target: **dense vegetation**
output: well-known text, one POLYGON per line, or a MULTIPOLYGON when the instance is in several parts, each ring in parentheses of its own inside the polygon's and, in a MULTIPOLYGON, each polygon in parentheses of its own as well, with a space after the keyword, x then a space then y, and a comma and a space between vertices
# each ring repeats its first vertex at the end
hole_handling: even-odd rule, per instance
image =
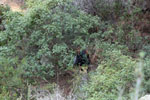
MULTIPOLYGON (((25 13, 21 12, 12 12, 8 7, 0 6, 0 80, 0 100, 15 100, 23 94, 23 100, 29 100, 27 88, 29 84, 36 85, 40 83, 39 81, 43 80, 50 81, 65 72, 74 70, 73 63, 76 50, 79 46, 82 49, 87 49, 92 59, 92 65, 97 67, 97 69, 88 73, 89 77, 88 84, 83 84, 82 87, 76 87, 74 95, 77 95, 77 100, 83 99, 90 100, 116 100, 119 96, 120 91, 124 90, 121 96, 123 100, 131 100, 132 97, 135 90, 136 78, 140 76, 137 75, 135 70, 139 69, 139 62, 142 63, 142 87, 140 91, 140 96, 141 96, 150 92, 150 85, 149 81, 150 75, 150 66, 149 61, 150 57, 149 52, 149 31, 146 27, 150 24, 143 21, 149 21, 149 12, 143 13, 143 8, 140 8, 138 4, 134 5, 130 3, 126 4, 120 0, 115 0, 110 6, 111 2, 106 4, 105 0, 95 0, 93 4, 94 8, 88 11, 74 3, 78 1, 73 2, 68 0, 44 0, 46 1, 38 0, 26 0, 26 7, 28 8, 25 13), (84 92, 85 93, 83 98, 79 94, 84 92), (144 53, 139 57, 140 52, 144 53)), ((76 75, 75 79, 81 76, 76 75)), ((79 83, 75 82, 73 83, 77 84, 79 83)))

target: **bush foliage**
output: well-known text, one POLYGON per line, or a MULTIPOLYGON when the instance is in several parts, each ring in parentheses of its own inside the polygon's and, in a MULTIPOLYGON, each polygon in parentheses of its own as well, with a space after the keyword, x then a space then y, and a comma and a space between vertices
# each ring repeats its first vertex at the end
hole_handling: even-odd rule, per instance
POLYGON ((0 6, 0 24, 5 28, 2 30, 0 29, 0 99, 15 100, 19 96, 20 92, 26 90, 21 88, 26 85, 27 80, 42 79, 50 79, 58 74, 62 73, 69 69, 69 68, 73 69, 73 62, 75 54, 75 50, 79 47, 82 49, 88 49, 90 55, 94 54, 94 51, 99 51, 96 53, 97 61, 94 65, 99 65, 95 72, 92 72, 88 75, 90 76, 89 83, 85 85, 80 89, 85 92, 86 100, 99 100, 100 97, 103 100, 112 100, 117 99, 120 91, 119 87, 124 89, 123 96, 123 100, 127 100, 130 99, 130 95, 133 91, 135 80, 134 72, 136 65, 136 59, 130 57, 140 57, 135 54, 141 51, 139 50, 143 50, 148 53, 143 60, 143 66, 144 78, 142 86, 145 94, 150 92, 149 87, 150 87, 149 80, 150 75, 149 72, 149 38, 140 36, 140 31, 134 27, 136 27, 136 23, 139 19, 137 15, 141 13, 139 9, 135 8, 130 12, 128 7, 132 5, 127 6, 120 0, 114 0, 113 4, 109 1, 109 3, 106 3, 107 0, 95 0, 94 3, 95 4, 94 8, 96 13, 95 16, 89 14, 79 9, 80 7, 75 6, 73 2, 69 0, 36 0, 26 0, 26 4, 28 8, 25 13, 19 12, 13 12, 7 7, 0 6), (133 54, 137 56, 133 56, 133 54))
POLYGON ((98 17, 93 17, 83 12, 78 10, 78 9, 74 7, 73 8, 71 3, 65 3, 59 4, 59 6, 52 9, 50 6, 51 6, 51 2, 43 2, 43 5, 39 6, 35 6, 28 10, 28 11, 29 12, 24 15, 19 15, 16 17, 11 18, 10 14, 9 13, 5 15, 9 18, 7 20, 6 31, 2 33, 3 39, 6 39, 8 43, 7 42, 8 47, 12 49, 13 54, 10 56, 15 56, 19 57, 20 60, 25 58, 26 60, 26 64, 24 68, 27 73, 25 74, 30 77, 40 77, 47 78, 51 76, 55 75, 56 68, 58 70, 66 69, 68 65, 69 66, 72 66, 73 62, 73 54, 75 50, 78 46, 82 46, 82 48, 86 48, 88 44, 89 44, 100 34, 94 33, 96 31, 89 31, 94 27, 98 27, 99 25, 99 21, 98 17))
POLYGON ((80 92, 84 93, 85 98, 83 99, 90 100, 99 100, 101 97, 101 100, 116 100, 119 96, 119 94, 122 90, 123 92, 122 99, 125 100, 129 100, 130 98, 130 92, 131 94, 134 90, 134 89, 135 79, 136 81, 135 75, 136 61, 130 57, 128 56, 123 55, 119 50, 115 50, 115 49, 111 51, 109 51, 109 50, 104 53, 105 54, 105 58, 107 58, 108 59, 104 59, 98 67, 95 72, 91 72, 89 75, 89 80, 88 84, 83 84, 82 88, 80 92))

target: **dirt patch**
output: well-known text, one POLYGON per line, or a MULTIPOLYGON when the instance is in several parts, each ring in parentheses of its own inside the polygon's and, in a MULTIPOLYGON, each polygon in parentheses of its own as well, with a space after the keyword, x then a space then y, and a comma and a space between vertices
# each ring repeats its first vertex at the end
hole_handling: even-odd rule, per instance
MULTIPOLYGON (((72 84, 73 86, 74 72, 73 71, 66 71, 62 73, 58 75, 57 75, 54 77, 50 79, 44 80, 37 78, 36 79, 34 78, 38 83, 39 81, 38 85, 39 83, 38 87, 43 88, 48 84, 55 84, 59 86, 59 88, 62 92, 64 97, 68 95, 69 95, 70 91, 71 93, 72 84)), ((34 87, 37 88, 37 86, 34 87)))
POLYGON ((58 84, 60 88, 64 93, 64 96, 70 95, 69 94, 71 90, 72 82, 71 80, 75 77, 73 77, 73 74, 67 73, 60 75, 58 80, 58 84))
POLYGON ((22 12, 25 11, 21 8, 24 4, 24 1, 12 0, 0 0, 0 4, 4 5, 8 5, 11 9, 13 11, 22 12))

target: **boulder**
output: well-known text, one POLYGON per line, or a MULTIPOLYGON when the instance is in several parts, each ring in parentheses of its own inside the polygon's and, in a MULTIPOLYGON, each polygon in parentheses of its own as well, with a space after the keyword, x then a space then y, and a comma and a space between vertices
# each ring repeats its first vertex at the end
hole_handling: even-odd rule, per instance
POLYGON ((142 97, 138 100, 150 100, 150 95, 146 95, 142 97))

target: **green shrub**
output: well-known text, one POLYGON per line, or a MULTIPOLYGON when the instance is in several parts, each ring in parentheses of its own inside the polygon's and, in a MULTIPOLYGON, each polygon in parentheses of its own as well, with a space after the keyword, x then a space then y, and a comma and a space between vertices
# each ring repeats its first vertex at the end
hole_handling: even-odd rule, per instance
POLYGON ((128 56, 123 55, 120 51, 116 50, 112 50, 114 51, 106 51, 107 59, 100 64, 96 71, 97 72, 91 73, 89 83, 88 85, 85 85, 82 92, 84 91, 87 95, 86 100, 99 100, 101 97, 101 100, 115 100, 118 98, 120 90, 118 89, 120 88, 124 88, 123 99, 124 100, 130 99, 129 98, 129 93, 134 90, 132 90, 133 86, 134 81, 135 83, 135 79, 134 72, 136 63, 133 59, 128 56))
POLYGON ((0 32, 4 30, 5 28, 3 22, 5 20, 4 13, 9 12, 7 11, 11 11, 10 10, 8 6, 0 5, 0 32))
MULTIPOLYGON (((21 15, 21 14, 16 17, 11 18, 10 17, 11 21, 8 21, 6 27, 6 31, 1 34, 1 35, 5 37, 8 42, 7 43, 7 47, 12 49, 12 55, 10 56, 18 56, 20 61, 24 58, 26 59, 26 63, 24 66, 26 73, 25 75, 28 77, 37 77, 48 78, 55 75, 57 70, 61 71, 65 69, 69 66, 72 66, 73 62, 74 55, 73 55, 76 48, 76 47, 81 46, 82 48, 86 48, 88 44, 90 44, 94 39, 100 35, 101 34, 94 32, 96 31, 88 31, 93 28, 100 26, 99 23, 99 19, 98 17, 94 17, 83 12, 72 6, 72 4, 68 2, 62 2, 57 6, 52 9, 51 6, 50 8, 51 3, 50 1, 46 1, 41 3, 43 4, 38 6, 33 6, 32 8, 27 11, 25 15, 21 15)), ((5 15, 9 17, 9 13, 5 15)))
POLYGON ((17 96, 20 95, 20 90, 22 89, 23 85, 23 79, 22 81, 21 76, 23 72, 22 68, 20 67, 17 61, 18 61, 18 60, 14 58, 15 59, 11 59, 7 58, 1 56, 0 59, 0 80, 1 78, 0 83, 0 99, 3 100, 16 100, 17 96))
POLYGON ((142 83, 143 88, 143 92, 144 90, 145 94, 150 93, 150 80, 149 82, 150 74, 150 66, 149 57, 148 57, 146 58, 145 58, 144 62, 143 66, 144 64, 143 70, 144 76, 143 85, 142 83))
POLYGON ((11 100, 11 98, 8 91, 4 88, 6 87, 2 87, 1 89, 0 98, 2 100, 11 100))
POLYGON ((10 8, 8 6, 0 5, 0 16, 2 17, 5 12, 10 11, 10 8))

